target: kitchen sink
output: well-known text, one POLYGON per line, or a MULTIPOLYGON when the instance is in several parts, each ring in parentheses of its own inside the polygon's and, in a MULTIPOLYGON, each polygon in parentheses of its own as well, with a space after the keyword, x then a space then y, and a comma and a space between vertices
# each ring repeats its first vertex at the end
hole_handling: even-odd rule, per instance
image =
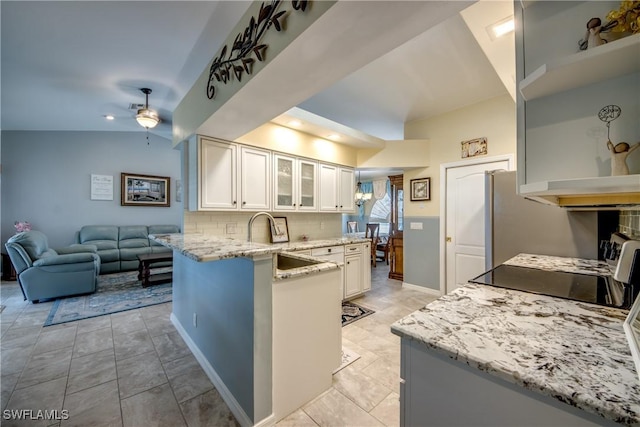
POLYGON ((276 269, 281 270, 287 270, 319 264, 324 261, 316 261, 294 257, 288 256, 283 254, 279 254, 275 257, 277 258, 276 265, 276 269))

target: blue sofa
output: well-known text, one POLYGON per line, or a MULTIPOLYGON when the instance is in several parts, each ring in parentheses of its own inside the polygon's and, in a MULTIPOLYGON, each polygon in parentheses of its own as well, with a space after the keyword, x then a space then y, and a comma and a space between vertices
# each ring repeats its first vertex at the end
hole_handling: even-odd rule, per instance
POLYGON ((142 254, 159 253, 170 253, 172 250, 148 238, 149 234, 157 234, 180 233, 180 228, 175 225, 152 225, 148 226, 140 225, 123 226, 107 225, 88 225, 82 227, 80 231, 76 233, 76 242, 80 244, 89 244, 97 246, 97 253, 101 260, 100 274, 114 273, 116 272, 136 270, 139 264, 137 256, 142 254))
POLYGON ((93 245, 72 245, 66 248, 56 249, 49 248, 47 236, 39 231, 34 230, 20 233, 10 238, 5 245, 9 256, 14 267, 25 298, 37 304, 40 300, 96 292, 97 278, 100 271, 100 259, 97 253, 97 247, 93 245))

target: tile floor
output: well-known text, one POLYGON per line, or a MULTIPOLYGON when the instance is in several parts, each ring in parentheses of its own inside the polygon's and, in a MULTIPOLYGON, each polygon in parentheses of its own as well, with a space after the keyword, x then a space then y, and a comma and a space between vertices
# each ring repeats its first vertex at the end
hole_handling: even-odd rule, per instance
MULTIPOLYGON (((16 282, 1 282, 0 303, 5 307, 0 314, 1 410, 22 409, 47 410, 68 411, 69 418, 61 421, 0 419, 1 426, 172 426, 236 426, 237 422, 170 322, 171 303, 44 328, 42 326, 53 303, 32 304, 24 302, 16 282)), ((387 279, 388 269, 383 263, 372 270, 372 290, 355 302, 374 309, 375 313, 343 328, 343 345, 357 352, 362 357, 335 375, 332 388, 280 422, 278 426, 394 426, 399 424, 399 373, 400 351, 399 338, 390 333, 389 324, 432 301, 435 297, 414 290, 402 289, 401 282, 387 279)))

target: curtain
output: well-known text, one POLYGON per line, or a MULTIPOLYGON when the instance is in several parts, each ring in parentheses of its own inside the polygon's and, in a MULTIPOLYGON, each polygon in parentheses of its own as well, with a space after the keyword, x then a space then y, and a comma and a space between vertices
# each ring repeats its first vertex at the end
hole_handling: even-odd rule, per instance
MULTIPOLYGON (((370 182, 363 182, 362 181, 361 186, 363 193, 373 193, 374 187, 372 183, 370 182)), ((358 208, 358 215, 360 218, 364 218, 365 212, 365 204, 364 204, 358 208)))
POLYGON ((380 200, 381 199, 387 194, 390 182, 388 179, 386 180, 377 180, 373 182, 373 193, 376 200, 380 200))

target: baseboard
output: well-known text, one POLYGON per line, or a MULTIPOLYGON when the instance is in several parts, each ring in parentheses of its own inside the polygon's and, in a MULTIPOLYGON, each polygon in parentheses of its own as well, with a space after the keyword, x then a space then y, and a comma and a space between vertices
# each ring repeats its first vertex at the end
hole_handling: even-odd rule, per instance
MULTIPOLYGON (((170 319, 206 374, 214 385, 240 425, 244 427, 254 426, 254 424, 245 412, 219 376, 198 347, 189 336, 175 315, 172 312, 170 319)), ((275 416, 272 414, 255 424, 255 426, 264 427, 269 427, 275 425, 275 416)))
POLYGON ((402 287, 405 288, 422 292, 435 296, 440 297, 441 293, 439 289, 435 289, 429 288, 422 286, 411 284, 404 282, 403 281, 402 287))

